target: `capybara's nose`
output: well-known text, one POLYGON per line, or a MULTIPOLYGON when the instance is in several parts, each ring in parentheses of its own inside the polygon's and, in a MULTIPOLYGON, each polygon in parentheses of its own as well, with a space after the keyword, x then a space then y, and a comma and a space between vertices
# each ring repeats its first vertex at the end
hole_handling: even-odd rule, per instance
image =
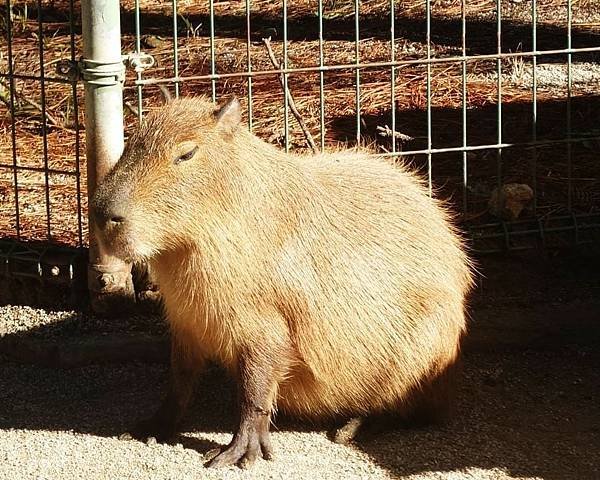
POLYGON ((93 209, 94 218, 98 226, 102 229, 119 226, 125 222, 126 218, 124 209, 119 208, 115 205, 105 206, 100 206, 96 205, 93 209))
POLYGON ((110 216, 109 221, 110 222, 114 224, 120 224, 124 222, 125 221, 125 217, 117 214, 114 214, 110 216))

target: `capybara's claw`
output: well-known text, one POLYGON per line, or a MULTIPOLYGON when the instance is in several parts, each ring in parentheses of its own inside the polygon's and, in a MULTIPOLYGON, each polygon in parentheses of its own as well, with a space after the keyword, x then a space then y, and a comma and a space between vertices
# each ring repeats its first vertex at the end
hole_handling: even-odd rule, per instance
POLYGON ((273 457, 272 448, 268 431, 260 434, 256 432, 250 433, 238 433, 228 447, 211 460, 205 465, 209 468, 217 468, 236 464, 243 468, 249 468, 261 454, 265 460, 271 460, 273 457))
MULTIPOLYGON (((237 445, 233 445, 220 453, 207 464, 207 468, 216 468, 228 466, 236 464, 240 461, 240 466, 242 465, 241 461, 245 456, 246 453, 245 448, 237 445)), ((245 467, 249 466, 249 460, 243 463, 245 467)))

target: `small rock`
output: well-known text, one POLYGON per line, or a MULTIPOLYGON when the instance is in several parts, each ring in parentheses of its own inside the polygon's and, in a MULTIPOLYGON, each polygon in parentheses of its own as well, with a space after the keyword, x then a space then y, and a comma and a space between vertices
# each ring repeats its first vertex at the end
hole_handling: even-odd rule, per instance
POLYGON ((150 48, 158 48, 166 44, 166 40, 161 37, 154 35, 146 35, 142 37, 142 43, 145 47, 150 48))
POLYGON ((489 386, 495 386, 501 383, 503 374, 503 369, 499 367, 487 372, 487 373, 484 379, 484 384, 488 385, 489 386))
POLYGON ((278 35, 278 32, 276 28, 271 27, 267 27, 260 31, 260 34, 261 38, 265 38, 276 39, 278 35))
POLYGON ((530 203, 534 196, 532 188, 526 184, 509 183, 504 185, 499 189, 497 188, 493 190, 488 204, 489 210, 493 215, 504 220, 516 220, 520 215, 525 207, 530 203))

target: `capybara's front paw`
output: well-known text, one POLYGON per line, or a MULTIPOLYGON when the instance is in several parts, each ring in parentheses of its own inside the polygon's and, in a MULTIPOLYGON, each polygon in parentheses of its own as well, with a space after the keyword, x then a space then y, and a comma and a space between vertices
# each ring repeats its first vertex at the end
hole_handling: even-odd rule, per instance
POLYGON ((206 467, 213 468, 222 467, 237 464, 242 468, 249 468, 261 454, 265 460, 271 460, 273 457, 273 451, 270 438, 270 434, 268 430, 258 431, 254 429, 240 429, 228 446, 211 460, 207 463, 206 467))
POLYGON ((155 438, 157 442, 163 442, 174 436, 176 432, 175 426, 172 423, 156 417, 151 417, 151 418, 140 421, 126 433, 118 438, 127 440, 133 438, 142 441, 146 441, 151 438, 155 438))

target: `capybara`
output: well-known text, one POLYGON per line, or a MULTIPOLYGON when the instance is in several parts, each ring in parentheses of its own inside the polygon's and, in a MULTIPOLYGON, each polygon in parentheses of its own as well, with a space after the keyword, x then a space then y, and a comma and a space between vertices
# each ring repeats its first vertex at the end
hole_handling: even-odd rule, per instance
POLYGON ((275 410, 306 419, 366 417, 424 409, 435 415, 445 413, 448 390, 447 372, 456 363, 465 326, 465 298, 473 282, 470 262, 445 206, 430 197, 422 181, 408 169, 358 150, 308 156, 288 154, 256 137, 241 125, 241 107, 235 98, 218 107, 204 98, 181 98, 149 113, 140 127, 132 134, 119 161, 97 188, 90 206, 102 247, 126 261, 148 261, 160 289, 172 335, 171 373, 168 392, 156 415, 138 427, 138 433, 162 439, 174 434, 193 393, 194 380, 207 360, 217 361, 236 378, 239 391, 239 427, 232 440, 208 465, 250 464, 260 455, 267 459, 273 457, 268 428, 275 410))

